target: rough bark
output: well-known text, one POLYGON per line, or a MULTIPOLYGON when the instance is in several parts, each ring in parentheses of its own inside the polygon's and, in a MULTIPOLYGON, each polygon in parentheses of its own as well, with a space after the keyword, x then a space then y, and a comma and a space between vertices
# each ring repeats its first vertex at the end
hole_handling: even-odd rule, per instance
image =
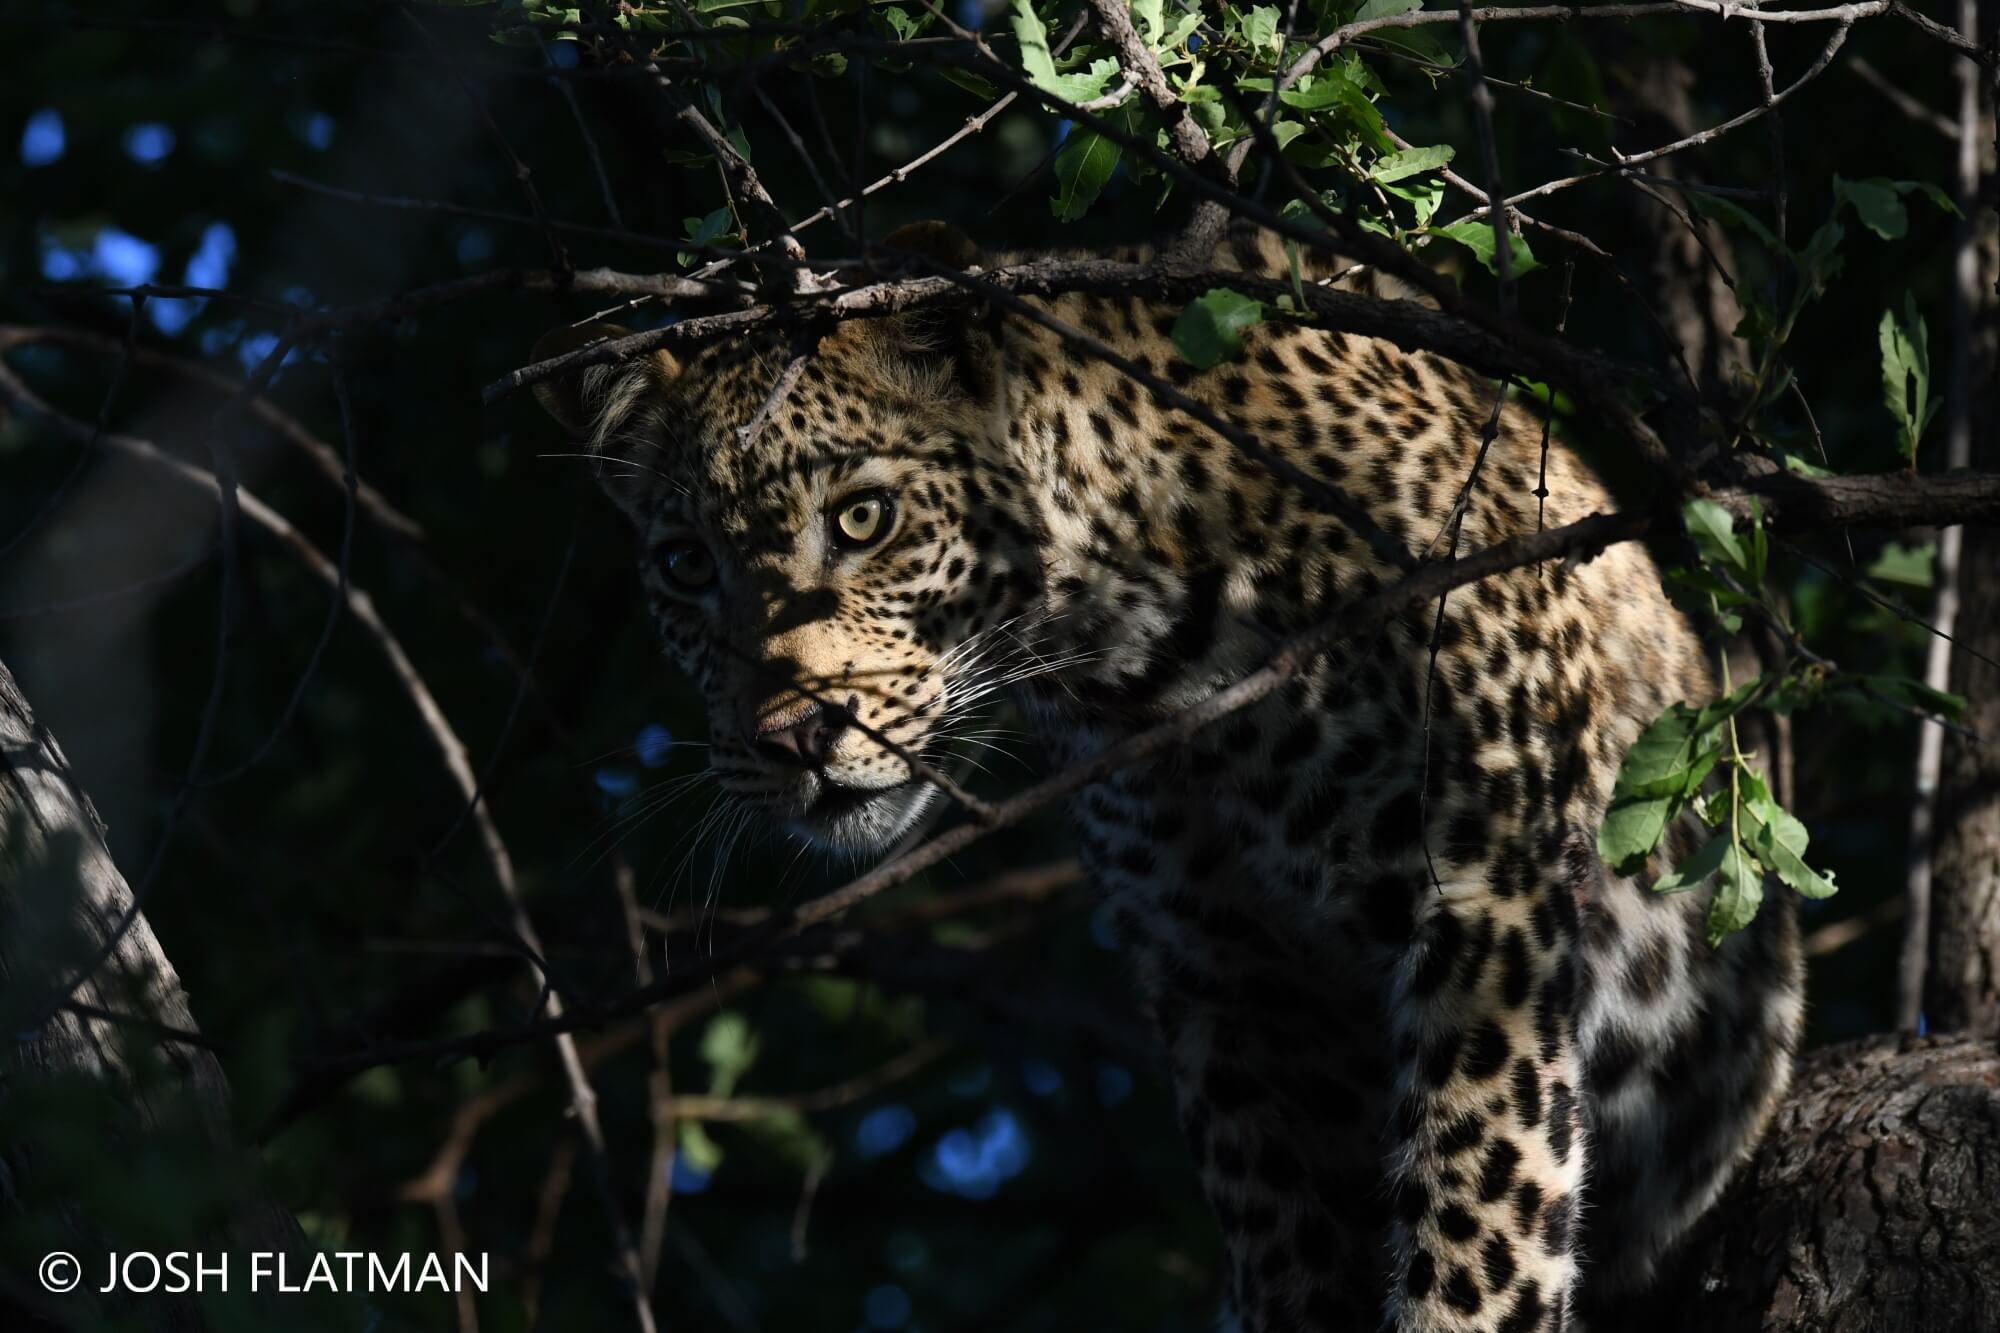
MULTIPOLYGON (((1924 993, 1926 1016, 1933 1030, 2000 1034, 2000 669, 1989 664, 2000 660, 2000 525, 1968 525, 1963 534, 1959 573, 1960 600, 1949 688, 1968 700, 1966 725, 1982 739, 1976 744, 1954 736, 1945 742, 1933 867, 1931 955, 1924 993)), ((1955 388, 1950 413, 1968 412, 1973 467, 2000 465, 2000 234, 1989 205, 1963 224, 1975 239, 1965 295, 1968 349, 1961 372, 1969 389, 1955 388)), ((1980 179, 1991 181, 1995 169, 1990 110, 1980 179)))
POLYGON ((1602 1325, 1658 1333, 1983 1333, 2000 1327, 2000 1050, 1990 1041, 1956 1038, 1902 1039, 1883 1036, 1823 1049, 1809 1057, 1764 1146, 1635 1316, 1602 1325))
POLYGON ((1946 741, 1933 875, 1932 954, 1924 992, 1926 1017, 1933 1030, 2000 1034, 2000 670, 1971 656, 1973 651, 2000 662, 2000 527, 1969 526, 1964 534, 1960 573, 1963 598, 1950 689, 1968 700, 1966 723, 1982 740, 1977 744, 1954 736, 1946 741))
MULTIPOLYGON (((228 1083, 213 1053, 183 1041, 161 1040, 149 1022, 191 1034, 196 1027, 178 977, 143 916, 135 918, 105 962, 74 989, 74 1004, 131 1016, 132 1022, 108 1022, 63 1009, 35 1031, 36 1010, 108 940, 132 904, 132 891, 105 849, 102 825, 52 736, 39 727, 10 672, 0 663, 0 942, 0 1010, 9 1038, 0 1044, 0 1119, 10 1130, 0 1147, 0 1222, 12 1234, 76 1254, 93 1273, 78 1291, 53 1297, 36 1283, 32 1252, 0 1277, 0 1327, 57 1328, 94 1323, 112 1313, 89 1292, 109 1239, 75 1205, 51 1207, 35 1178, 50 1157, 30 1102, 36 1086, 80 1076, 102 1092, 117 1138, 104 1143, 104 1171, 119 1172, 138 1146, 163 1134, 206 1146, 219 1173, 248 1173, 230 1124, 228 1083)), ((228 1222, 209 1235, 187 1235, 185 1248, 299 1252, 304 1242, 291 1215, 266 1198, 240 1198, 228 1222)), ((120 1313, 121 1327, 176 1331, 202 1328, 200 1312, 183 1299, 161 1298, 120 1313)))

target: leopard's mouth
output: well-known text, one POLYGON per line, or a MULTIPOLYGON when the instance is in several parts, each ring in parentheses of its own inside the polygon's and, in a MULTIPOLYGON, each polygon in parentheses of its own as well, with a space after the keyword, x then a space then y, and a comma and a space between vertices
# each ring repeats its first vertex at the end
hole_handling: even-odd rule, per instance
POLYGON ((822 774, 814 774, 810 796, 785 821, 793 831, 811 843, 832 850, 862 853, 878 852, 890 846, 921 818, 939 793, 931 783, 916 777, 890 786, 870 788, 847 784, 822 774))
MULTIPOLYGON (((894 844, 929 810, 940 793, 933 783, 915 775, 885 785, 865 786, 823 767, 802 774, 779 818, 790 830, 810 843, 827 849, 864 854, 878 852, 894 844)), ((922 765, 933 768, 948 761, 950 744, 942 738, 934 738, 914 751, 922 765)))
POLYGON ((802 818, 815 823, 824 823, 845 817, 917 784, 917 778, 886 787, 869 788, 850 785, 822 775, 817 784, 817 791, 808 801, 802 813, 802 818))

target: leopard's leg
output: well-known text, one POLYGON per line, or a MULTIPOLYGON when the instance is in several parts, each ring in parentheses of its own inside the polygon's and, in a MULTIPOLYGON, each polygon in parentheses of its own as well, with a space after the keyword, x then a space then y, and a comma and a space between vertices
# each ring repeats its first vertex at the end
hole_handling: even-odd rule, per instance
POLYGON ((1524 1333, 1567 1328, 1579 1271, 1574 1251, 1578 1202, 1587 1175, 1590 1145, 1582 1110, 1583 1068, 1576 1032, 1579 963, 1577 907, 1570 887, 1554 865, 1539 882, 1524 859, 1486 874, 1464 867, 1442 884, 1427 877, 1414 891, 1412 928, 1391 979, 1397 1101, 1388 1162, 1392 1207, 1388 1323, 1398 1333, 1524 1333))
POLYGON ((1225 1245, 1224 1290, 1237 1333, 1354 1333, 1372 1328, 1382 1307, 1382 1239, 1389 1221, 1380 1172, 1380 1128, 1387 1121, 1385 1023, 1374 973, 1335 964, 1299 936, 1282 938, 1222 904, 1199 907, 1186 895, 1170 895, 1149 915, 1121 912, 1114 917, 1166 1052, 1186 1140, 1225 1245))

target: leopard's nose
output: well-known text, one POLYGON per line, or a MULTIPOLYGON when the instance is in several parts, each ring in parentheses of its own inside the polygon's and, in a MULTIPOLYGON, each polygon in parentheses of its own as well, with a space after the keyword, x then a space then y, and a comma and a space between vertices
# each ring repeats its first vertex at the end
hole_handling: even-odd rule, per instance
POLYGON ((824 765, 838 740, 852 724, 853 717, 845 707, 806 701, 802 709, 789 709, 762 719, 756 731, 756 747, 765 754, 781 762, 816 770, 824 765))

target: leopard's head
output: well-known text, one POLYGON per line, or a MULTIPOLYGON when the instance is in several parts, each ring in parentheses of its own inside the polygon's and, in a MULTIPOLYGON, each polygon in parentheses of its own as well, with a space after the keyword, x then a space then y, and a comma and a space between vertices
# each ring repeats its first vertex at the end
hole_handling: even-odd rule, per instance
MULTIPOLYGON (((993 339, 964 310, 842 323, 816 343, 776 400, 772 394, 799 349, 779 335, 714 341, 680 360, 662 350, 537 386, 538 398, 595 455, 602 483, 638 532, 642 583, 670 657, 701 687, 710 719, 710 768, 723 787, 818 844, 858 852, 883 848, 909 828, 938 795, 917 769, 938 771, 976 704, 1006 678, 1042 595, 1033 511, 998 412, 999 365, 993 339)), ((551 333, 536 349, 537 360, 618 331, 590 325, 551 333)))

